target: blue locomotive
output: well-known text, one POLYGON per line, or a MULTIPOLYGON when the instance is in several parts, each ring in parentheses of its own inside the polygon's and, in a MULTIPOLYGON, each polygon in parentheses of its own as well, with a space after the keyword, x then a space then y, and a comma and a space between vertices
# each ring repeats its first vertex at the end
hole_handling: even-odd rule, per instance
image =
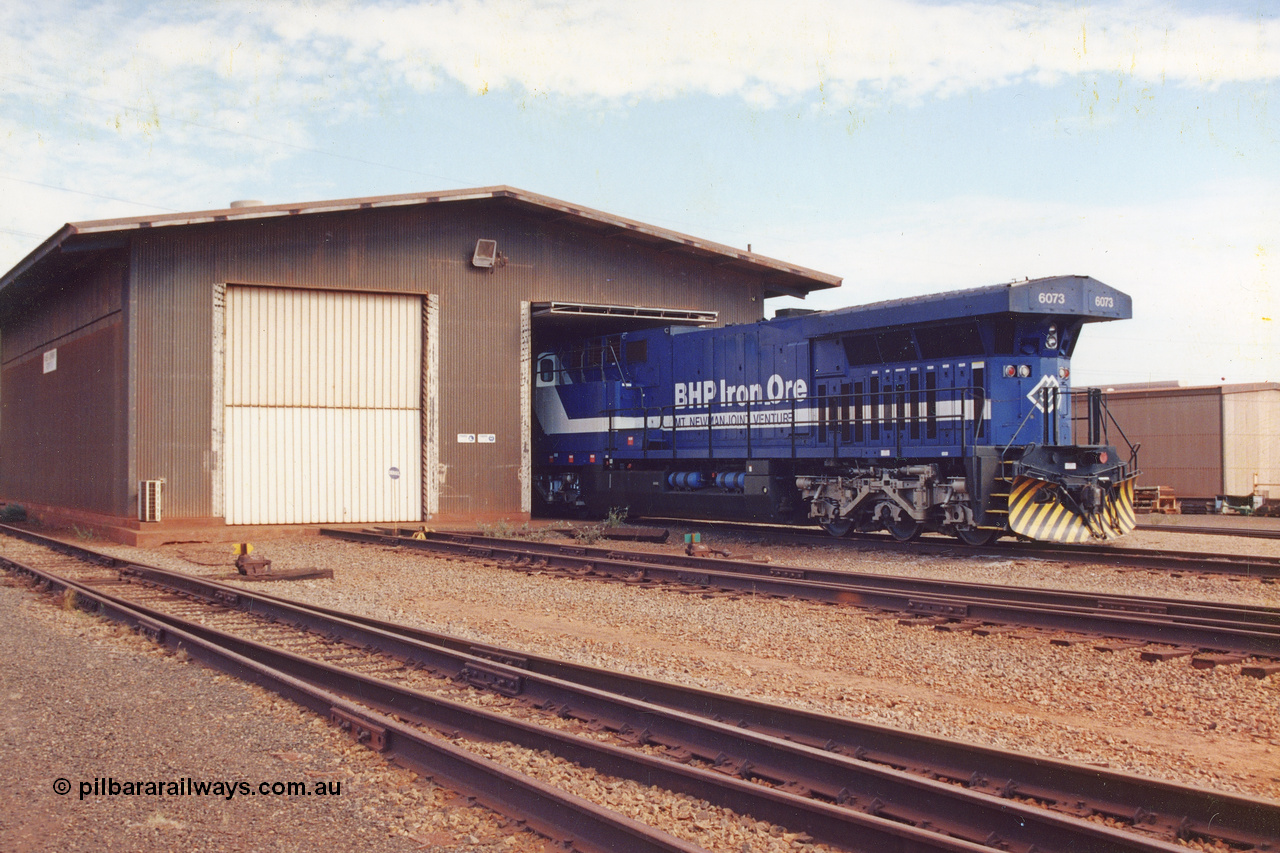
POLYGON ((1090 392, 1073 425, 1070 358, 1085 323, 1130 318, 1131 297, 1087 276, 1062 276, 821 312, 795 311, 755 324, 715 328, 651 328, 556 345, 536 356, 534 490, 544 507, 601 514, 613 507, 626 507, 631 515, 819 523, 834 535, 884 528, 902 542, 928 531, 949 533, 969 544, 983 544, 1006 532, 1044 541, 1077 542, 1115 538, 1132 529, 1136 447, 1123 458, 1107 440, 1111 425, 1101 393, 1090 392), (1083 444, 1072 443, 1073 426, 1088 433, 1083 444))

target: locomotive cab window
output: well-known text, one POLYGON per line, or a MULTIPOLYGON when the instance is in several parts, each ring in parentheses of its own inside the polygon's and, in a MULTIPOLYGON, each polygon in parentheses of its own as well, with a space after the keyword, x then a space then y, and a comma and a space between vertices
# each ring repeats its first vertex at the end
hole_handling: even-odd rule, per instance
POLYGON ((545 385, 555 384, 557 379, 557 372, 554 358, 547 357, 539 360, 538 367, 538 373, 540 382, 545 385))

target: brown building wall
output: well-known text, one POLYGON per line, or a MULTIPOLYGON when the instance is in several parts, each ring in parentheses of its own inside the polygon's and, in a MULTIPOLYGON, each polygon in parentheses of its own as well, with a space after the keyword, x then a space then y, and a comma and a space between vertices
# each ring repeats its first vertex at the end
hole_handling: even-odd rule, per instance
POLYGON ((128 515, 128 491, 122 487, 127 472, 125 323, 121 300, 126 267, 122 258, 109 258, 92 267, 67 270, 45 282, 20 311, 9 315, 0 331, 0 425, 5 439, 0 444, 0 497, 112 515, 128 515), (56 348, 56 370, 44 372, 44 352, 56 348))
POLYGON ((133 233, 128 308, 137 321, 128 328, 129 365, 137 379, 131 401, 130 442, 137 450, 123 488, 135 490, 137 479, 165 478, 165 518, 211 516, 215 464, 213 440, 213 296, 216 283, 267 285, 437 294, 440 307, 439 356, 441 516, 507 514, 520 511, 520 302, 553 300, 717 310, 723 323, 760 320, 763 292, 760 277, 571 228, 570 221, 553 222, 506 205, 478 202, 451 203, 218 223, 133 233), (495 239, 506 263, 490 271, 474 268, 470 262, 477 238, 495 239), (457 433, 495 433, 498 443, 489 446, 457 444, 457 433))
POLYGON ((1139 479, 1140 485, 1172 487, 1177 495, 1185 497, 1209 497, 1223 493, 1223 475, 1222 395, 1217 388, 1115 393, 1108 395, 1108 407, 1131 442, 1141 444, 1139 463, 1143 473, 1139 479))

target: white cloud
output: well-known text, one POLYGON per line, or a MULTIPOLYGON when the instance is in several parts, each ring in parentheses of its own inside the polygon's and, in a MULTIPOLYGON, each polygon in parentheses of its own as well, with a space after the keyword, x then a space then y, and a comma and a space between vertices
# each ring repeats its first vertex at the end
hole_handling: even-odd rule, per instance
POLYGON ((966 197, 901 207, 870 221, 832 223, 824 236, 788 243, 785 256, 823 270, 842 270, 846 280, 839 292, 816 295, 803 303, 777 302, 813 308, 834 307, 1053 275, 1088 274, 1133 296, 1134 320, 1091 326, 1076 354, 1078 379, 1093 382, 1124 382, 1178 379, 1187 382, 1280 381, 1280 308, 1274 260, 1280 250, 1280 216, 1273 203, 1280 186, 1235 183, 1202 186, 1174 201, 1113 207, 1034 202, 1018 199, 966 197))
POLYGON ((32 126, 68 147, 87 140, 118 164, 151 155, 156 138, 199 159, 234 151, 243 163, 259 167, 284 153, 260 139, 313 148, 327 127, 390 110, 447 81, 472 92, 555 98, 565 103, 632 103, 694 95, 738 99, 757 108, 800 102, 811 108, 953 97, 1015 83, 1050 83, 1074 75, 1103 74, 1196 87, 1280 77, 1280 22, 1235 16, 1178 14, 1142 4, 1098 7, 1050 4, 929 3, 898 0, 862 3, 827 0, 708 2, 460 0, 432 3, 249 3, 121 5, 50 0, 36 5, 12 4, 0 12, 0 110, 54 114, 57 120, 34 119, 32 126))
POLYGON ((899 0, 872 2, 741 0, 735 3, 658 0, 642 4, 595 0, 532 3, 525 0, 456 0, 433 3, 238 3, 142 6, 133 15, 112 4, 42 4, 37 8, 16 5, 0 22, 0 75, 184 116, 203 114, 203 104, 232 102, 241 110, 263 116, 281 108, 323 103, 342 112, 374 99, 364 86, 380 80, 425 90, 449 79, 476 93, 504 91, 591 100, 630 102, 696 94, 739 98, 757 105, 802 100, 836 104, 955 96, 1024 81, 1046 85, 1079 74, 1115 75, 1143 82, 1202 87, 1280 77, 1280 21, 1219 14, 1179 13, 1151 4, 928 3, 899 0))
POLYGON ((1076 74, 1103 74, 1211 88, 1226 82, 1271 79, 1280 74, 1280 22, 1217 14, 1181 14, 1150 4, 1083 6, 1063 4, 920 3, 901 0, 861 3, 803 0, 786 4, 757 0, 726 4, 658 0, 644 4, 593 2, 556 3, 509 0, 457 0, 451 3, 276 6, 271 17, 274 30, 286 43, 316 47, 346 45, 349 58, 412 68, 430 67, 474 91, 513 89, 577 98, 658 99, 694 93, 776 101, 820 97, 847 104, 868 97, 902 99, 954 96, 1024 80, 1048 84, 1076 74))

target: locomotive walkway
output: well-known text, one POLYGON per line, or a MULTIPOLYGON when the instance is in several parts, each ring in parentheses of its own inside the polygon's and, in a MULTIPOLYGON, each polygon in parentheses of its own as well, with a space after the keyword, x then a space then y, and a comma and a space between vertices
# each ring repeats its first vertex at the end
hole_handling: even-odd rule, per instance
POLYGON ((1280 805, 1103 770, 943 740, 566 663, 293 603, 196 577, 123 562, 69 545, 54 554, 43 546, 4 564, 52 589, 73 589, 78 605, 126 621, 157 640, 264 684, 339 722, 362 742, 450 778, 464 790, 474 776, 493 780, 471 788, 481 799, 536 826, 551 838, 573 838, 577 849, 688 850, 696 848, 539 785, 497 773, 452 743, 440 741, 384 714, 483 739, 501 739, 556 753, 616 775, 634 775, 731 806, 834 843, 871 849, 1022 850, 1174 850, 1174 839, 1213 839, 1244 847, 1272 842, 1280 833, 1280 805), (596 732, 590 738, 500 715, 424 685, 443 678, 467 692, 502 697, 560 728, 568 721, 596 732), (1132 832, 1103 826, 1100 818, 1122 821, 1132 832))

